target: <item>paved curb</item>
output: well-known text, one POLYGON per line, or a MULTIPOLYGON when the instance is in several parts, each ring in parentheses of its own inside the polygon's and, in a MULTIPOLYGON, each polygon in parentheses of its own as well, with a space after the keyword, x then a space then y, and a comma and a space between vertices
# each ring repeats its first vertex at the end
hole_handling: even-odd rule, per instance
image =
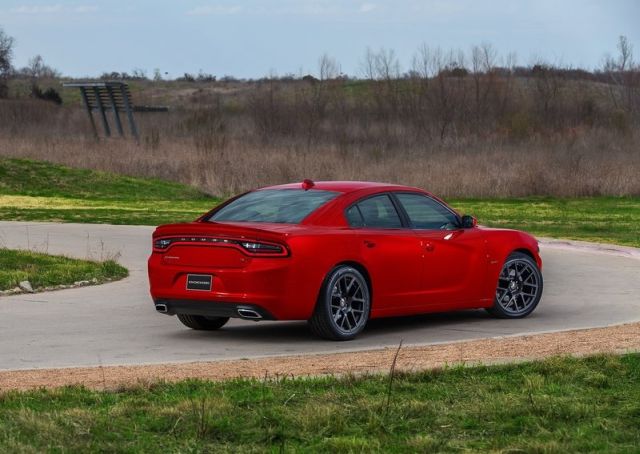
POLYGON ((582 241, 550 238, 546 237, 538 237, 539 242, 542 246, 551 248, 605 254, 619 256, 628 257, 640 260, 640 248, 638 248, 602 243, 597 243, 582 241))

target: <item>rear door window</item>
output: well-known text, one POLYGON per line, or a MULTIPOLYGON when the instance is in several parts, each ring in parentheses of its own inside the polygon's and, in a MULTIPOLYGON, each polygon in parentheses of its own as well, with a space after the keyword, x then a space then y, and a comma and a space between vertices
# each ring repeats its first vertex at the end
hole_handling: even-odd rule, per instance
POLYGON ((385 194, 377 196, 369 197, 357 203, 348 209, 345 213, 350 226, 355 227, 384 228, 402 228, 402 223, 399 215, 389 196, 385 194))

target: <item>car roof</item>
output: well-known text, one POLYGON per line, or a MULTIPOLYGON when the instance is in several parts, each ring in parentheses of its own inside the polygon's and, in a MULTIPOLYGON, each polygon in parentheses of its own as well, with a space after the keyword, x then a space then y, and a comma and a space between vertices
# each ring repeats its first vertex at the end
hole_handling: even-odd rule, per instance
MULTIPOLYGON (((398 190, 416 190, 417 188, 406 186, 387 183, 360 181, 315 181, 313 186, 311 189, 323 190, 347 193, 358 191, 365 189, 398 190)), ((260 189, 301 189, 303 182, 294 183, 265 187, 260 189)))

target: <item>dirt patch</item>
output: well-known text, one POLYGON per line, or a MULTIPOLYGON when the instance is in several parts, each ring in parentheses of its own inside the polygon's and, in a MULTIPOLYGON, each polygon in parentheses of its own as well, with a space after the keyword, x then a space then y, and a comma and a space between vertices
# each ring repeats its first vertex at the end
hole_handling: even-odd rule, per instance
MULTIPOLYGON (((344 353, 274 357, 245 360, 231 360, 207 362, 177 363, 141 366, 116 366, 6 371, 0 371, 0 391, 33 389, 42 387, 53 388, 68 385, 81 385, 95 389, 112 389, 162 380, 175 381, 191 378, 222 380, 241 377, 250 378, 293 376, 312 376, 353 373, 355 374, 388 372, 397 348, 344 353)), ((600 353, 615 353, 640 350, 640 322, 611 327, 514 337, 508 337, 417 347, 402 347, 398 355, 396 370, 407 371, 420 371, 453 364, 473 364, 518 361, 543 358, 556 355, 586 355, 600 353)))

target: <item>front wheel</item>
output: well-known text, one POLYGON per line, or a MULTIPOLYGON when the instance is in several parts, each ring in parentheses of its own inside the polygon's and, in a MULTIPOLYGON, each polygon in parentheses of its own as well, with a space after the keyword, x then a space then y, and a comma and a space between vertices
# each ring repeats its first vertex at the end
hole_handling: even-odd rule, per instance
POLYGON ((208 317, 196 315, 182 314, 177 314, 177 317, 180 321, 184 325, 195 330, 216 330, 222 327, 229 321, 229 317, 208 317))
POLYGON ((507 257, 499 276, 493 306, 487 311, 498 318, 522 318, 528 316, 536 307, 541 299, 543 288, 543 278, 536 262, 528 255, 518 252, 514 252, 507 257))
POLYGON ((370 293, 367 282, 361 272, 351 266, 339 266, 330 272, 323 285, 313 314, 309 322, 311 330, 320 337, 331 340, 342 341, 353 339, 363 330, 368 320, 370 311, 370 293))

